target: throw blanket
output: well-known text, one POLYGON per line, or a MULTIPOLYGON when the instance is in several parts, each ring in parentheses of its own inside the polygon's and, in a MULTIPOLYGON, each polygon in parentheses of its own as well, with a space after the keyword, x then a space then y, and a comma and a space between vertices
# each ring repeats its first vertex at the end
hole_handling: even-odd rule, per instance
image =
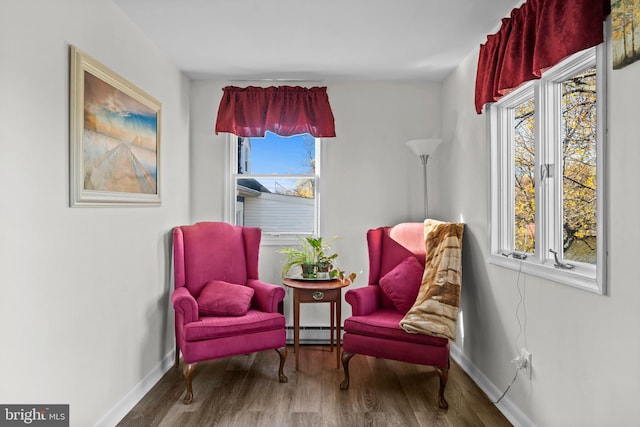
POLYGON ((460 223, 448 223, 427 219, 424 224, 426 252, 425 269, 416 302, 400 322, 400 326, 408 333, 421 333, 455 340, 457 315, 459 310, 459 305, 461 285, 461 253, 464 224, 460 223))

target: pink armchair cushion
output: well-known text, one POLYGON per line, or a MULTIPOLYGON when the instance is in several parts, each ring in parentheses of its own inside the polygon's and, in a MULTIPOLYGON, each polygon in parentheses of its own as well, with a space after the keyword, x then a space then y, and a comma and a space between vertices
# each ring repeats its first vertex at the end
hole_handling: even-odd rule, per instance
MULTIPOLYGON (((187 324, 184 328, 184 335, 185 341, 197 341, 224 338, 227 337, 237 337, 239 341, 244 341, 253 339, 261 332, 276 330, 281 329, 284 333, 285 323, 285 319, 283 315, 278 313, 266 313, 254 309, 250 309, 244 316, 226 317, 215 316, 207 317, 201 317, 198 321, 187 324)), ((285 346, 284 338, 280 346, 285 346)))
POLYGON ((400 320, 405 316, 398 311, 390 309, 381 309, 368 315, 362 316, 352 316, 346 319, 344 325, 344 329, 345 333, 385 339, 396 341, 400 341, 433 346, 446 346, 449 339, 423 334, 413 334, 405 332, 399 325, 400 320))
POLYGON ((208 316, 243 316, 248 312, 255 289, 243 285, 239 285, 217 280, 212 280, 207 283, 197 300, 200 315, 208 316))
POLYGON ((413 255, 406 258, 394 268, 383 276, 379 281, 379 285, 384 293, 393 303, 397 310, 404 314, 412 307, 416 300, 424 271, 422 264, 413 255))

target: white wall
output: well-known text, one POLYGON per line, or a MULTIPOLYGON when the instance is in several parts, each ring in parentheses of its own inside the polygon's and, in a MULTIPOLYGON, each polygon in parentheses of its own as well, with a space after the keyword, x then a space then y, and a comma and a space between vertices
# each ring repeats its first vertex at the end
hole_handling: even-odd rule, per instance
MULTIPOLYGON (((325 85, 335 118, 337 137, 323 140, 321 189, 322 235, 327 237, 340 236, 333 246, 339 254, 339 265, 343 270, 362 272, 354 286, 366 286, 368 271, 366 229, 408 221, 420 221, 424 219, 422 197, 422 164, 404 144, 408 140, 428 136, 440 136, 442 118, 440 110, 441 85, 432 83, 398 84, 379 82, 338 82, 297 84, 304 86, 325 85)), ((226 136, 222 134, 215 136, 213 131, 223 87, 227 85, 245 86, 250 84, 259 85, 265 82, 241 83, 214 81, 194 81, 191 86, 192 182, 191 204, 194 221, 211 220, 222 220, 224 216, 225 148, 226 136)), ((260 273, 263 280, 280 283, 281 256, 276 253, 277 247, 263 246, 260 257, 260 273)), ((301 325, 329 326, 328 304, 304 305, 301 311, 301 325)), ((284 309, 288 324, 292 324, 290 294, 284 309)), ((346 302, 343 306, 343 317, 350 316, 350 307, 346 302)), ((429 167, 437 162, 437 152, 429 167)), ((435 166, 430 172, 437 173, 435 166)))
MULTIPOLYGON (((601 296, 530 276, 522 276, 519 284, 525 302, 518 312, 524 328, 517 347, 526 346, 533 356, 533 378, 529 380, 520 375, 501 406, 519 417, 519 423, 543 426, 637 426, 640 419, 640 376, 638 326, 640 322, 640 287, 633 269, 637 262, 637 245, 640 240, 640 229, 634 226, 640 205, 640 198, 635 187, 640 147, 638 142, 637 107, 640 96, 640 62, 613 72, 609 66, 607 192, 608 199, 609 259, 608 296, 601 296)), ((485 115, 476 115, 473 105, 477 52, 465 60, 443 85, 444 164, 448 165, 450 173, 441 175, 445 191, 441 201, 447 205, 447 217, 466 221, 463 255, 462 327, 455 347, 475 371, 502 393, 514 376, 514 366, 509 361, 516 356, 515 341, 519 331, 516 312, 520 298, 516 285, 518 272, 487 264, 488 211, 489 191, 487 154, 489 146, 485 133, 485 115)))
POLYGON ((173 315, 168 297, 171 284, 169 232, 173 225, 189 222, 189 102, 188 81, 110 0, 0 0, 0 164, 1 202, 0 263, 1 280, 0 311, 0 403, 70 403, 71 426, 92 426, 157 365, 173 346, 173 315), (161 178, 162 206, 142 208, 69 208, 69 44, 75 45, 162 102, 161 178))

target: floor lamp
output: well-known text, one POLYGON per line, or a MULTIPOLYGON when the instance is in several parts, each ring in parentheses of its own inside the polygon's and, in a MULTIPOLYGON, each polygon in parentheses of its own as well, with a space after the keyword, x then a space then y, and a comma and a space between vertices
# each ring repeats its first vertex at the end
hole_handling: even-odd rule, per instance
POLYGON ((411 140, 406 143, 409 148, 413 151, 413 153, 421 159, 423 167, 424 187, 424 207, 425 219, 428 218, 428 194, 427 171, 427 164, 429 156, 432 155, 437 147, 442 141, 441 139, 417 139, 415 140, 411 140))

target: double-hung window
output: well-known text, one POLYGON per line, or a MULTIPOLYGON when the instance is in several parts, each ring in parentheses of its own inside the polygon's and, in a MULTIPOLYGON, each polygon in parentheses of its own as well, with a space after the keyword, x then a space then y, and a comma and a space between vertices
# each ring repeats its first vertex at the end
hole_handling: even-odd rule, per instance
POLYGON ((228 202, 228 216, 235 224, 261 228, 266 242, 282 243, 282 239, 303 235, 313 235, 318 233, 320 158, 320 139, 307 134, 284 137, 268 132, 265 137, 241 137, 230 135, 230 155, 231 175, 228 202))
POLYGON ((606 245, 604 211, 604 194, 605 80, 604 44, 575 54, 544 72, 541 78, 524 84, 495 103, 487 105, 489 137, 491 142, 491 187, 490 240, 491 262, 597 293, 605 294, 606 245))

